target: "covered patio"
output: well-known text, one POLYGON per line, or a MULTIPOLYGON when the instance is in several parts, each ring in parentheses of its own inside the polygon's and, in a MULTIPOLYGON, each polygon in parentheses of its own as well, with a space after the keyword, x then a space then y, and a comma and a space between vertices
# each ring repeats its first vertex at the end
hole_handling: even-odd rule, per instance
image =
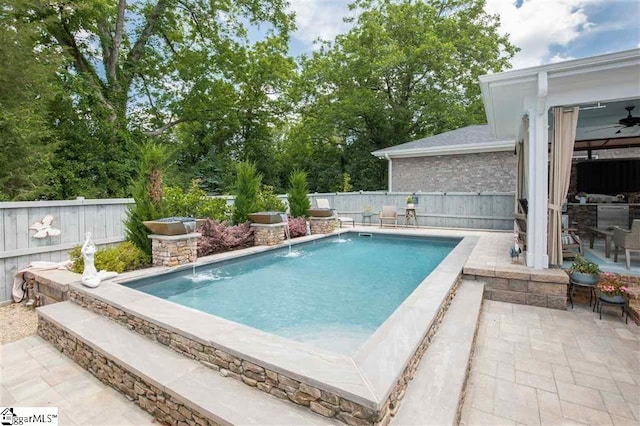
MULTIPOLYGON (((562 225, 563 205, 567 205, 572 161, 575 153, 583 153, 589 160, 597 150, 629 149, 629 157, 637 158, 640 145, 640 66, 640 48, 626 51, 566 62, 484 76, 480 78, 482 93, 489 126, 494 137, 504 139, 514 138, 517 142, 516 152, 519 158, 516 199, 526 199, 526 266, 536 269, 563 266, 562 225)), ((587 256, 601 264, 603 270, 640 276, 640 255, 632 252, 630 270, 624 268, 624 252, 616 263, 612 258, 600 257, 598 247, 604 248, 604 242, 597 241, 592 251, 587 242, 583 241, 587 256)), ((625 201, 631 210, 630 220, 634 218, 640 201, 630 199, 625 201)), ((586 228, 587 222, 576 220, 571 225, 586 228)))

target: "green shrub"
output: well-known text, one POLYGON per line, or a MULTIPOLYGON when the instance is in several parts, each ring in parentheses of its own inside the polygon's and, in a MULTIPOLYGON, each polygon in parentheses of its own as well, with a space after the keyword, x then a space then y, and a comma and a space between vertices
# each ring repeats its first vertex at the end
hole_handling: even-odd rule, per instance
POLYGON ((304 217, 308 216, 306 210, 310 208, 310 202, 308 196, 307 174, 303 171, 295 170, 297 171, 292 172, 289 178, 289 187, 287 193, 291 216, 296 217, 304 217))
POLYGON ((576 255, 572 264, 570 268, 569 268, 571 272, 576 272, 595 275, 600 273, 599 266, 595 263, 587 259, 580 255, 576 255))
MULTIPOLYGON (((113 271, 120 273, 127 271, 139 269, 148 266, 151 262, 150 256, 145 253, 131 242, 125 242, 116 246, 98 250, 95 255, 95 266, 98 271, 102 270, 113 271)), ((72 271, 77 273, 82 274, 84 270, 84 265, 81 250, 81 246, 77 246, 68 253, 73 263, 72 271)))
POLYGON ((226 218, 227 207, 225 199, 208 197, 206 193, 198 185, 198 181, 194 180, 186 193, 179 187, 168 187, 164 189, 164 210, 168 216, 179 216, 184 217, 207 218, 222 221, 226 218))
POLYGON ((255 164, 247 162, 242 162, 237 164, 237 174, 234 189, 235 199, 232 218, 235 224, 246 222, 248 219, 248 214, 259 210, 258 198, 262 179, 262 175, 257 172, 255 164))
POLYGON ((126 232, 126 238, 148 255, 152 253, 152 243, 148 236, 150 232, 142 222, 157 219, 164 216, 162 201, 162 187, 163 175, 162 170, 167 163, 170 155, 168 150, 164 146, 153 143, 149 143, 142 146, 137 180, 134 182, 132 191, 135 204, 129 207, 125 224, 126 232))
POLYGON ((258 194, 257 209, 256 211, 271 211, 284 212, 286 211, 286 207, 283 201, 280 200, 275 194, 273 186, 267 185, 263 185, 258 194))

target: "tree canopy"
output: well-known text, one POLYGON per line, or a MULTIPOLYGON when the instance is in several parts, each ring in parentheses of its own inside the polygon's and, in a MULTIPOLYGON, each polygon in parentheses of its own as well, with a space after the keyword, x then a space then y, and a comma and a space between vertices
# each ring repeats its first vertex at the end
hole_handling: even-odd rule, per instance
POLYGON ((484 120, 477 76, 507 68, 516 49, 498 31, 499 19, 484 12, 484 0, 357 0, 350 6, 359 12, 349 31, 324 44, 310 56, 294 59, 288 55, 290 33, 296 28, 284 0, 148 0, 135 1, 73 0, 54 2, 7 0, 0 12, 0 36, 9 42, 0 45, 0 109, 0 198, 19 199, 129 196, 136 173, 139 147, 150 140, 171 147, 173 169, 166 179, 185 186, 196 177, 208 193, 229 192, 235 179, 235 162, 246 161, 255 164, 265 183, 282 192, 293 169, 307 172, 309 190, 378 189, 384 186, 386 165, 370 155, 371 151, 484 120), (23 165, 14 167, 15 152, 23 152, 23 165))

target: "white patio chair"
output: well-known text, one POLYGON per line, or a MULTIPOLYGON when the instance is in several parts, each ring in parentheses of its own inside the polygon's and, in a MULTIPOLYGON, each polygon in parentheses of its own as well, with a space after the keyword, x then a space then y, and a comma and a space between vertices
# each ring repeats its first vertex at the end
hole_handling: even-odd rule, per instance
POLYGON ((331 208, 328 199, 320 198, 316 198, 316 204, 317 208, 322 209, 327 209, 332 210, 340 224, 340 227, 342 227, 343 223, 348 222, 352 223, 352 226, 355 227, 355 221, 353 218, 344 216, 338 216, 338 213, 336 209, 331 208))

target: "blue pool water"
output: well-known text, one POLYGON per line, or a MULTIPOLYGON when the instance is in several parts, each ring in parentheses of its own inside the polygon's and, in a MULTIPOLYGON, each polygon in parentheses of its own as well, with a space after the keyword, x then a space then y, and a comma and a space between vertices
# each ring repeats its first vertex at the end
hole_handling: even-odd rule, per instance
POLYGON ((375 331, 455 246, 460 240, 388 237, 375 235, 371 237, 349 236, 341 243, 334 237, 325 240, 293 247, 298 257, 287 257, 288 249, 282 249, 237 260, 200 267, 195 274, 190 270, 128 282, 126 285, 149 294, 268 332, 342 353, 351 353, 375 331))

